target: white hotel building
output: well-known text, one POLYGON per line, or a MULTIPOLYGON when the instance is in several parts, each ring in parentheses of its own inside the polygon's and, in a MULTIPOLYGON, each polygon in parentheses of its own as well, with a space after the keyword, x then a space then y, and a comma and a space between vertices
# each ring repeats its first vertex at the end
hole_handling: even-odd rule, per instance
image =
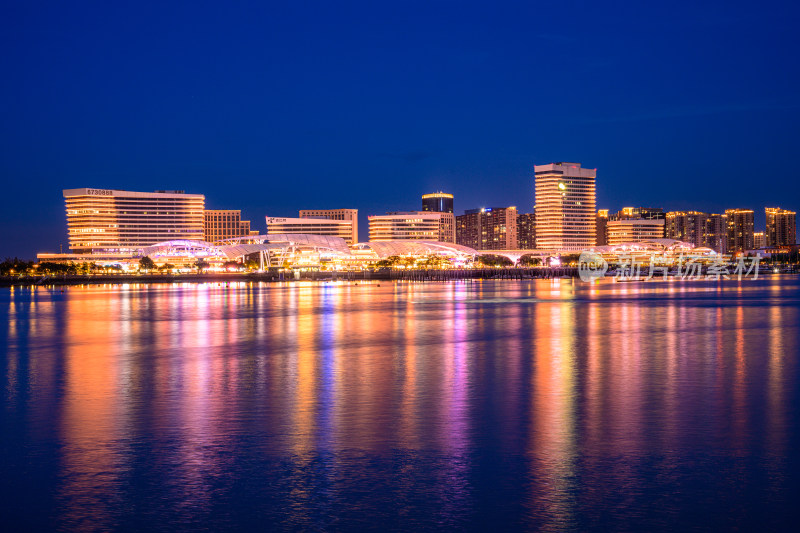
POLYGON ((343 238, 348 245, 355 244, 354 239, 357 235, 354 230, 354 221, 350 220, 335 220, 323 218, 300 218, 272 217, 266 216, 267 235, 284 234, 299 234, 338 237, 343 238))
POLYGON ((351 225, 351 236, 344 239, 350 244, 359 243, 358 224, 358 209, 338 209, 308 210, 299 210, 299 218, 306 218, 323 219, 341 221, 349 221, 351 225))
POLYGON ((621 220, 609 220, 607 223, 607 245, 612 246, 635 242, 650 241, 662 239, 664 235, 665 220, 661 219, 623 219, 621 220))
POLYGON ((64 190, 63 195, 65 199, 69 246, 71 252, 75 254, 100 253, 124 253, 161 242, 179 239, 204 240, 204 195, 186 194, 182 191, 136 192, 104 189, 81 188, 64 190))
POLYGON ((369 225, 369 242, 382 241, 407 240, 418 240, 448 242, 455 242, 455 218, 453 213, 422 211, 414 211, 410 212, 395 212, 384 215, 373 215, 368 217, 369 225))
POLYGON ((536 249, 547 250, 578 251, 595 246, 596 238, 596 169, 583 169, 579 163, 564 162, 535 166, 535 207, 536 229, 536 249))

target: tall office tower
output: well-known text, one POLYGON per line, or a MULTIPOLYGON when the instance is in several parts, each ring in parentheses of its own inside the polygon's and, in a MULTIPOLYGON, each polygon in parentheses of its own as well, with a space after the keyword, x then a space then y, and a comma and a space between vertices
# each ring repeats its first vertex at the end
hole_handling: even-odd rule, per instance
POLYGON ((583 169, 580 164, 564 162, 535 166, 535 201, 537 244, 537 249, 550 250, 578 251, 594 246, 596 237, 596 169, 583 169))
POLYGON ((451 213, 413 211, 411 212, 394 212, 383 215, 373 215, 368 217, 369 225, 369 241, 410 240, 421 240, 447 242, 454 242, 450 240, 444 240, 452 238, 454 218, 451 213))
POLYGON ((612 246, 622 244, 646 241, 663 238, 665 221, 661 219, 653 219, 631 218, 630 219, 612 220, 608 220, 607 225, 607 243, 612 246))
POLYGON ((766 218, 766 247, 772 247, 793 245, 797 243, 796 234, 796 212, 782 209, 777 208, 765 208, 766 218))
POLYGON ((597 211, 596 222, 596 246, 604 246, 608 244, 607 235, 607 225, 609 218, 609 209, 602 209, 597 211))
POLYGON ((204 210, 204 239, 208 242, 216 242, 233 238, 247 236, 251 234, 250 227, 250 221, 241 221, 241 210, 204 210))
POLYGON ((456 242, 473 248, 477 250, 505 250, 518 248, 517 217, 516 206, 487 208, 466 210, 464 215, 457 217, 456 228, 456 242))
POLYGON ((754 249, 762 249, 766 248, 766 236, 765 232, 754 232, 754 249))
POLYGON ((746 209, 728 209, 725 213, 727 217, 728 239, 728 250, 732 252, 741 252, 753 249, 754 245, 754 211, 746 209))
POLYGON ((356 244, 352 241, 353 237, 353 222, 349 220, 336 220, 324 218, 300 218, 272 217, 266 216, 267 235, 282 234, 298 234, 315 235, 339 237, 345 240, 346 244, 356 244))
POLYGON ((186 194, 182 191, 158 191, 152 193, 102 189, 81 188, 63 190, 66 206, 69 247, 73 253, 84 253, 123 252, 132 251, 161 242, 179 239, 204 240, 204 195, 186 194))
POLYGON ((535 227, 535 213, 529 213, 525 214, 517 214, 517 248, 527 250, 535 249, 535 238, 536 234, 535 227))
POLYGON ((439 191, 434 193, 426 194, 422 196, 422 211, 429 212, 433 212, 454 213, 454 206, 453 195, 439 191))
POLYGON ((358 225, 358 209, 330 209, 328 210, 299 210, 299 218, 308 218, 323 219, 341 221, 349 221, 351 228, 351 235, 345 238, 348 244, 354 244, 359 242, 358 225))

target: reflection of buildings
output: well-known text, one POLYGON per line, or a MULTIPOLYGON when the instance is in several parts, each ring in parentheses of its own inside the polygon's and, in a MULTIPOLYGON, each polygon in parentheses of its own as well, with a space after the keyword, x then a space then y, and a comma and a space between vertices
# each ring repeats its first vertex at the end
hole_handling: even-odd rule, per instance
POLYGON ((241 221, 241 210, 204 210, 204 240, 208 242, 217 242, 223 240, 239 237, 247 236, 251 234, 249 221, 241 221))
POLYGON ((275 217, 266 217, 267 230, 267 234, 297 234, 339 237, 345 240, 349 244, 353 244, 351 241, 353 237, 353 222, 346 220, 335 220, 319 218, 297 218, 275 217))
POLYGON ((795 245, 796 241, 796 212, 775 207, 777 208, 765 208, 766 218, 766 225, 765 246, 772 247, 795 245))
POLYGON ((631 243, 663 238, 664 230, 664 220, 654 219, 646 219, 630 218, 632 219, 612 220, 608 220, 607 225, 607 245, 617 245, 625 243, 631 243))
POLYGON ((529 213, 525 214, 517 214, 517 249, 529 250, 535 248, 535 239, 536 235, 535 226, 535 213, 529 213))
POLYGON ((742 252, 746 250, 750 250, 754 248, 754 211, 747 209, 728 209, 725 213, 727 220, 727 242, 728 250, 732 252, 742 252))
POLYGON ((341 221, 349 221, 351 226, 351 235, 345 238, 349 245, 359 242, 358 227, 358 209, 329 209, 327 210, 299 210, 299 217, 304 218, 323 219, 341 221))
POLYGON ((384 215, 373 215, 368 217, 369 223, 369 241, 412 240, 421 240, 447 242, 454 242, 454 217, 452 213, 436 212, 413 211, 411 212, 395 212, 384 215))
POLYGON ((515 206, 506 207, 486 208, 466 210, 464 215, 456 217, 456 242, 461 245, 468 246, 477 250, 512 250, 518 248, 517 222, 517 211, 515 206))
POLYGON ((552 250, 578 251, 594 246, 596 237, 595 219, 596 195, 595 183, 596 179, 596 169, 583 169, 579 163, 556 163, 535 166, 535 200, 537 249, 552 250))
POLYGON ((127 251, 169 240, 181 239, 202 240, 204 236, 204 195, 186 194, 182 191, 137 192, 116 190, 82 188, 64 190, 63 195, 65 199, 70 250, 74 253, 90 253, 127 251))

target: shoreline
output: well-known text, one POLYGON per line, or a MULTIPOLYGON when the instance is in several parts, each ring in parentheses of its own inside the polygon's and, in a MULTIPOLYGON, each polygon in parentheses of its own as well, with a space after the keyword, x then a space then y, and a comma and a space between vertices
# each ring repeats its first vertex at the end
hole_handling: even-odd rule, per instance
POLYGON ((70 286, 75 285, 136 283, 141 284, 231 282, 276 282, 309 281, 447 281, 466 279, 507 279, 512 280, 562 278, 578 278, 578 268, 569 268, 489 269, 438 270, 397 270, 375 271, 321 272, 301 272, 298 278, 290 273, 214 273, 192 274, 69 274, 34 276, 0 276, 0 287, 70 286))
MULTIPOLYGON (((515 280, 554 279, 579 279, 578 269, 573 267, 553 269, 546 268, 514 269, 416 270, 366 271, 340 272, 302 272, 298 278, 288 273, 215 273, 193 274, 127 274, 22 276, 0 276, 0 288, 91 285, 145 284, 254 282, 261 283, 275 283, 301 281, 317 281, 321 282, 342 281, 385 281, 442 282, 464 280, 515 280)), ((760 273, 759 276, 798 276, 795 272, 774 273, 760 273)), ((640 279, 619 280, 618 282, 646 283, 651 280, 640 279)), ((670 281, 706 281, 705 276, 698 280, 690 279, 669 278, 670 281)), ((614 281, 614 276, 608 276, 601 279, 614 281)))

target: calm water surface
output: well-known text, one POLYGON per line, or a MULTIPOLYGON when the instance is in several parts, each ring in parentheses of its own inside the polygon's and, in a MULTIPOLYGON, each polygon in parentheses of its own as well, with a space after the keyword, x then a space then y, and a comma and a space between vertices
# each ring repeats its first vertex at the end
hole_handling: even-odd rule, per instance
POLYGON ((800 517, 800 284, 796 277, 753 281, 584 284, 573 280, 402 284, 170 285, 0 289, 0 375, 2 379, 0 505, 4 529, 119 530, 248 529, 315 530, 462 528, 489 530, 517 529, 672 530, 699 529, 790 530, 800 517))

